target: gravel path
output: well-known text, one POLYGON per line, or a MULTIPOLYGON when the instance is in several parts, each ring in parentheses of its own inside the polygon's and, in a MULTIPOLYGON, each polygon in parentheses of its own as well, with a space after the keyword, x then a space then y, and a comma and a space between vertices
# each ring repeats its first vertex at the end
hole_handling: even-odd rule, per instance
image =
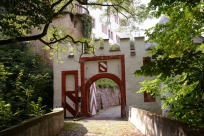
POLYGON ((113 107, 106 110, 99 111, 95 116, 83 119, 79 121, 74 121, 69 119, 65 119, 65 125, 64 130, 57 136, 145 136, 138 130, 137 130, 133 124, 127 121, 127 120, 120 117, 120 106, 115 106, 117 107, 113 107))

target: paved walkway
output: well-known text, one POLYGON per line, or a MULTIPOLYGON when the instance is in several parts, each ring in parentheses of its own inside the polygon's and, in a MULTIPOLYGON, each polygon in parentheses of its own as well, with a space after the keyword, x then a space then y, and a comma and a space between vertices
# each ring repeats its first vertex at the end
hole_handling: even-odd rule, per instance
POLYGON ((65 126, 64 131, 63 131, 57 136, 144 136, 140 131, 136 129, 134 125, 125 119, 121 118, 120 111, 120 106, 115 106, 117 107, 112 107, 105 110, 100 110, 96 115, 92 117, 88 117, 79 121, 74 121, 69 119, 65 119, 65 126))
POLYGON ((113 106, 115 107, 111 107, 107 109, 103 110, 99 110, 99 112, 97 112, 97 114, 89 118, 86 119, 97 120, 115 120, 122 119, 121 116, 121 106, 113 106))

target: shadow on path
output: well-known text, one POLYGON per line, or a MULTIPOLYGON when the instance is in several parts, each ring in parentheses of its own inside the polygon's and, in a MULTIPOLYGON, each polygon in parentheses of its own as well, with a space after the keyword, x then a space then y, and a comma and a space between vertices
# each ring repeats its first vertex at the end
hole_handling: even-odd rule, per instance
POLYGON ((87 129, 83 124, 75 122, 70 121, 66 121, 65 125, 64 123, 64 128, 62 132, 56 136, 83 136, 88 133, 88 130, 87 129))
POLYGON ((133 124, 125 119, 121 118, 120 111, 120 106, 115 106, 117 107, 112 107, 105 110, 103 110, 99 111, 96 115, 91 117, 87 117, 81 120, 77 121, 73 121, 73 117, 72 119, 65 119, 65 129, 57 136, 145 136, 138 130, 137 130, 133 124))

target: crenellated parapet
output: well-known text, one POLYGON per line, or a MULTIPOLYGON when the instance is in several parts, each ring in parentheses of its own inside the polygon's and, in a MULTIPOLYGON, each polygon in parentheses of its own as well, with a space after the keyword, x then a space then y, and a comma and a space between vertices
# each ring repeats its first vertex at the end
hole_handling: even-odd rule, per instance
POLYGON ((137 105, 137 107, 159 113, 162 111, 160 109, 161 105, 160 98, 156 98, 155 101, 150 101, 146 102, 145 99, 146 94, 140 93, 141 94, 136 93, 138 92, 141 86, 139 82, 144 80, 148 80, 148 78, 142 77, 135 77, 133 73, 143 65, 143 58, 148 56, 145 47, 145 41, 144 37, 135 37, 132 41, 128 38, 121 38, 119 45, 113 45, 109 39, 99 39, 94 41, 94 54, 85 53, 80 45, 73 47, 75 51, 72 55, 72 57, 68 57, 70 54, 70 50, 60 56, 64 63, 60 64, 55 61, 54 59, 54 107, 63 106, 65 111, 65 117, 69 117, 78 116, 91 116, 90 110, 89 99, 89 90, 91 85, 96 81, 101 78, 108 78, 114 81, 118 86, 120 90, 121 98, 121 116, 126 116, 126 106, 137 105), (80 102, 76 101, 80 98, 80 102))

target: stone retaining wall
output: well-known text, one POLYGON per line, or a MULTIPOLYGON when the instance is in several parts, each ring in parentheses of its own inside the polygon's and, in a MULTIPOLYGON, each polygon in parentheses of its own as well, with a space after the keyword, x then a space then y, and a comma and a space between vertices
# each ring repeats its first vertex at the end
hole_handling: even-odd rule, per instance
POLYGON ((62 108, 57 108, 52 112, 39 117, 33 118, 29 120, 23 122, 17 125, 7 129, 0 132, 0 136, 56 136, 59 132, 60 134, 61 129, 63 129, 64 125, 64 113, 62 108))
POLYGON ((96 87, 96 96, 97 106, 97 110, 103 109, 107 109, 107 108, 115 106, 120 105, 121 100, 120 97, 121 99, 120 90, 117 88, 112 88, 114 89, 108 88, 102 88, 96 87))
POLYGON ((199 132, 194 129, 196 128, 191 127, 188 125, 165 117, 148 111, 143 110, 130 106, 129 113, 129 121, 133 123, 136 127, 138 129, 146 136, 204 136, 204 132, 199 132))

